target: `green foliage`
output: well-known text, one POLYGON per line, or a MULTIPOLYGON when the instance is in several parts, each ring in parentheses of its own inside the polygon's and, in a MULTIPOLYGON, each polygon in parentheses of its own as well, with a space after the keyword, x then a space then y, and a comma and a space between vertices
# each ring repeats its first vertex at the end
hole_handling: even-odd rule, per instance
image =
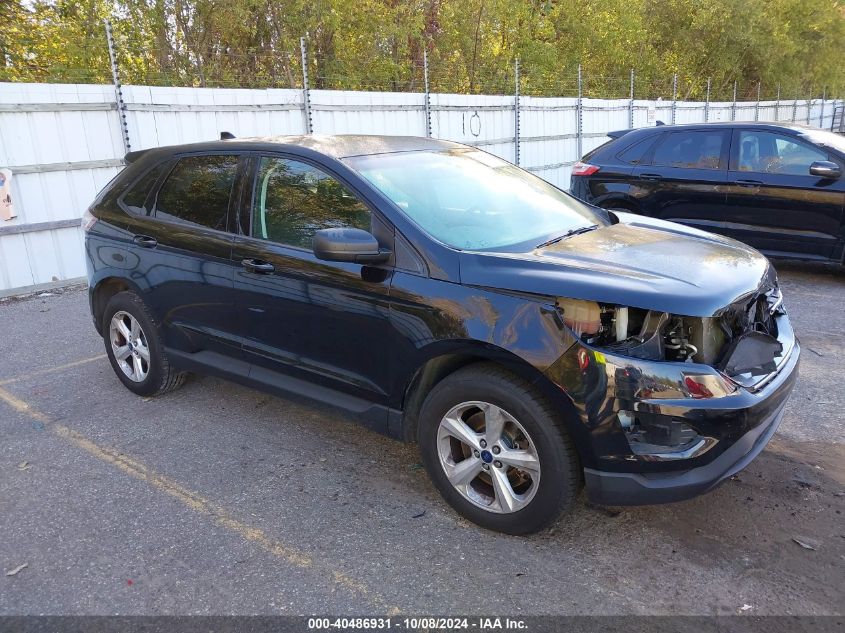
POLYGON ((113 23, 121 72, 126 83, 159 85, 289 87, 301 86, 300 35, 308 38, 310 83, 316 88, 380 90, 422 90, 424 50, 428 54, 432 91, 512 94, 514 61, 520 58, 523 93, 541 95, 574 95, 577 68, 582 63, 587 96, 627 97, 629 68, 637 69, 637 96, 670 98, 673 73, 679 74, 679 98, 703 99, 707 77, 712 78, 712 99, 730 99, 736 81, 740 98, 755 98, 759 81, 765 98, 773 98, 779 85, 783 98, 819 96, 824 85, 830 94, 841 95, 845 87, 845 4, 840 0, 490 0, 125 0, 0 0, 0 81, 109 82, 110 72, 103 23, 107 17, 113 23))

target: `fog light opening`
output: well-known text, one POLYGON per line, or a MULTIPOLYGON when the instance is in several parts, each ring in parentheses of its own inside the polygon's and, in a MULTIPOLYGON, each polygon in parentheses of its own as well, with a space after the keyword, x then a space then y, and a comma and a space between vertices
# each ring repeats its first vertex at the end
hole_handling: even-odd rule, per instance
POLYGON ((646 459, 673 459, 689 457, 687 453, 694 452, 707 443, 694 427, 682 419, 666 415, 633 411, 618 411, 617 416, 620 424, 626 435, 632 453, 646 459))

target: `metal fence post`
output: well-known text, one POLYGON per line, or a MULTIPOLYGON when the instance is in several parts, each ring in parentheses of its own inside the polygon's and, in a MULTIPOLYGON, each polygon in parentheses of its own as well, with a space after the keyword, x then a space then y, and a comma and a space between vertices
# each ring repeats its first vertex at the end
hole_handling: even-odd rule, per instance
POLYGON ((757 99, 755 103, 755 119, 754 117, 755 122, 759 121, 760 95, 761 97, 761 83, 762 82, 758 81, 757 90, 757 99))
POLYGON ((736 121, 737 97, 737 82, 735 80, 733 90, 733 99, 731 109, 731 121, 736 121))
POLYGON ((629 128, 634 128, 634 98, 635 94, 634 90, 635 84, 635 72, 633 67, 630 72, 630 90, 629 113, 629 128))
POLYGON ((795 123, 797 119, 798 98, 798 94, 796 92, 796 96, 795 99, 793 103, 792 115, 791 122, 795 123))
POLYGON ((582 74, 582 67, 580 63, 578 66, 577 79, 577 85, 578 93, 576 111, 577 109, 576 134, 576 149, 578 161, 581 159, 582 153, 582 144, 583 111, 582 104, 583 95, 582 74))
POLYGON ((128 126, 126 105, 123 98, 122 88, 119 77, 119 73, 115 50, 111 24, 109 20, 104 20, 106 36, 116 100, 116 104, 124 149, 127 154, 131 151, 131 146, 128 126))
POLYGON ((676 122, 677 98, 677 84, 678 76, 676 72, 673 76, 673 85, 672 89, 673 93, 672 98, 671 119, 671 123, 674 125, 676 122))
POLYGON ((311 112, 310 95, 308 76, 307 54, 305 37, 301 37, 300 42, 302 66, 303 82, 303 112, 306 134, 311 134, 313 131, 313 125, 311 112))
POLYGON ((810 125, 811 121, 812 109, 812 88, 811 91, 810 96, 807 100, 807 112, 806 125, 810 125))
POLYGON ((826 96, 826 85, 823 89, 822 101, 821 102, 820 123, 819 127, 823 129, 824 127, 824 112, 826 96))
POLYGON ((780 105, 781 87, 778 83, 777 88, 776 105, 775 120, 780 122, 780 105))
POLYGON ((514 149, 515 163, 518 167, 520 164, 520 65, 518 57, 515 61, 515 85, 514 108, 514 149))
POLYGON ((709 122, 710 114, 710 109, 711 87, 711 79, 709 76, 707 80, 706 94, 705 109, 704 116, 705 122, 709 122))
POLYGON ((424 74, 424 101, 425 123, 426 137, 431 137, 431 121, 430 98, 429 75, 428 70, 427 51, 423 50, 424 74))

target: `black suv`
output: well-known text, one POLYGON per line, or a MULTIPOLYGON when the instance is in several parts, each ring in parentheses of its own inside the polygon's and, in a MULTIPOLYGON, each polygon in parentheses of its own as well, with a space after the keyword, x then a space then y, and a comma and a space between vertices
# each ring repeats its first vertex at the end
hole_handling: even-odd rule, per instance
POLYGON ((611 133, 612 140, 589 153, 573 169, 570 192, 581 200, 609 209, 619 209, 681 223, 736 238, 772 256, 842 262, 845 251, 845 198, 845 137, 815 128, 764 123, 718 123, 712 124, 661 126, 611 133))
POLYGON ((129 153, 127 167, 101 193, 84 216, 91 311, 115 372, 126 387, 143 396, 160 394, 181 385, 187 371, 218 375, 256 388, 331 405, 373 429, 401 440, 418 442, 426 469, 446 500, 463 515, 485 527, 524 534, 545 527, 570 505, 583 481, 592 500, 608 504, 656 503, 683 499, 708 490, 749 463, 774 434, 797 376, 799 349, 783 307, 775 273, 763 255, 740 243, 674 224, 590 207, 529 173, 477 149, 433 139, 352 136, 216 141, 129 153))

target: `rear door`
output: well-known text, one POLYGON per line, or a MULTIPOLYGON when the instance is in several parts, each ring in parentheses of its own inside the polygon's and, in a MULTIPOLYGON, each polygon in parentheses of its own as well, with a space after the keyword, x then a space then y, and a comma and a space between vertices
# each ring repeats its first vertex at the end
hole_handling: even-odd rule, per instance
POLYGON ((172 350, 185 353, 210 352, 228 355, 241 355, 234 308, 233 283, 234 273, 230 257, 234 234, 229 230, 230 212, 236 205, 238 197, 237 179, 242 159, 234 154, 205 154, 180 157, 170 163, 148 205, 149 216, 133 215, 131 255, 136 262, 136 282, 146 289, 145 299, 160 320, 165 345, 172 350))
POLYGON ((637 185, 637 197, 643 214, 667 220, 679 222, 707 230, 720 230, 726 198, 725 191, 730 133, 726 128, 710 128, 706 129, 688 129, 666 132, 658 141, 649 158, 633 170, 637 185))
POLYGON ((829 258, 833 255, 840 239, 845 195, 845 181, 824 179, 808 174, 812 162, 829 160, 843 163, 825 149, 790 134, 770 129, 738 128, 734 132, 727 196, 730 223, 737 238, 761 250, 786 255, 829 258))
POLYGON ((241 235, 236 239, 232 255, 239 316, 243 335, 243 347, 246 360, 252 364, 249 377, 270 386, 307 395, 358 413, 364 422, 385 430, 387 421, 387 402, 391 372, 390 346, 385 344, 390 334, 388 301, 393 265, 375 266, 318 260, 312 252, 312 238, 318 229, 333 227, 354 227, 372 232, 383 247, 393 249, 393 230, 340 175, 299 157, 267 154, 253 157, 255 177, 245 199, 241 235))

